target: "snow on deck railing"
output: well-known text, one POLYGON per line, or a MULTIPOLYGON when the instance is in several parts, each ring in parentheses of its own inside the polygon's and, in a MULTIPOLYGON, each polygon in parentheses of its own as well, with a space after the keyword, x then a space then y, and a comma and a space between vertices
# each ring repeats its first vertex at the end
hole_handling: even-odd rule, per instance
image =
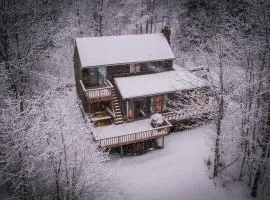
POLYGON ((102 147, 109 148, 132 143, 147 140, 157 138, 168 134, 169 132, 169 130, 172 125, 165 119, 164 119, 167 124, 167 125, 160 127, 155 128, 139 132, 132 133, 130 134, 124 135, 108 138, 97 140, 102 147))
POLYGON ((208 114, 211 117, 216 108, 214 106, 212 107, 199 107, 195 109, 184 109, 180 111, 171 112, 163 113, 162 114, 163 117, 169 121, 176 120, 178 120, 190 118, 197 118, 203 116, 204 114, 208 114))
POLYGON ((113 86, 111 82, 108 79, 106 82, 106 86, 97 88, 86 89, 81 79, 80 82, 82 88, 85 95, 88 99, 99 98, 110 96, 112 95, 112 90, 113 86))

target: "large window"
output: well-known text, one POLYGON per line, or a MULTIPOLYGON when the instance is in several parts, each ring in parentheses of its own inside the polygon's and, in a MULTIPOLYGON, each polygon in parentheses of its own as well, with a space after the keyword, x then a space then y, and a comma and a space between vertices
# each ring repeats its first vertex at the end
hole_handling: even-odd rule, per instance
POLYGON ((90 86, 96 86, 103 85, 105 83, 106 79, 106 67, 100 67, 96 68, 89 68, 88 71, 88 76, 89 80, 87 82, 91 83, 90 84, 90 86))

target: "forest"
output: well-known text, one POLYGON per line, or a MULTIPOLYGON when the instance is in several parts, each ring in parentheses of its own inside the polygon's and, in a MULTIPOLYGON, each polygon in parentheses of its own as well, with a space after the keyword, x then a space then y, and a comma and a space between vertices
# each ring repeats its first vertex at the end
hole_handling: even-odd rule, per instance
POLYGON ((121 187, 105 164, 110 158, 109 154, 100 150, 92 140, 92 136, 89 131, 92 125, 89 121, 83 121, 75 95, 70 94, 75 85, 73 62, 74 45, 76 37, 157 33, 165 25, 170 26, 172 32, 171 39, 171 46, 176 57, 175 63, 187 69, 205 68, 217 107, 213 120, 215 135, 213 139, 212 152, 207 163, 211 169, 209 173, 212 179, 225 179, 229 177, 248 186, 250 196, 259 199, 268 199, 270 188, 270 0, 96 0, 0 0, 0 154, 0 199, 124 199, 121 187))

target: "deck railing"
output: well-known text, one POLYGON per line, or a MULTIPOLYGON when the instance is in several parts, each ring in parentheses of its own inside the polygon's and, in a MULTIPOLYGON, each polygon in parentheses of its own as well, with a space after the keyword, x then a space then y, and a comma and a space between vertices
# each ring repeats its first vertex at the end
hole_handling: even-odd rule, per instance
POLYGON ((141 141, 148 140, 160 137, 168 134, 169 132, 169 130, 172 125, 165 119, 167 125, 160 127, 155 128, 139 132, 137 132, 125 135, 108 138, 98 140, 99 144, 103 147, 108 148, 114 147, 122 145, 129 144, 141 141))
POLYGON ((102 98, 112 96, 112 90, 113 86, 111 82, 108 79, 105 84, 106 84, 106 86, 95 88, 86 89, 81 79, 80 82, 80 83, 85 96, 89 99, 102 98))
POLYGON ((213 116, 214 110, 215 112, 215 107, 207 106, 205 107, 201 107, 190 109, 184 109, 180 111, 174 112, 172 112, 162 113, 162 115, 165 119, 169 121, 185 119, 190 118, 197 118, 201 117, 206 114, 210 117, 213 116))

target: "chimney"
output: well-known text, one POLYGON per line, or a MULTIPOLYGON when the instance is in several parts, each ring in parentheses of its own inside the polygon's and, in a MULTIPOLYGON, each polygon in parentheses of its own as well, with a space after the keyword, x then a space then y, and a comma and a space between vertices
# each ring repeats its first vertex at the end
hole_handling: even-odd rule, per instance
POLYGON ((161 33, 163 33, 169 44, 170 46, 170 43, 171 31, 169 26, 164 26, 164 27, 161 31, 161 33))

